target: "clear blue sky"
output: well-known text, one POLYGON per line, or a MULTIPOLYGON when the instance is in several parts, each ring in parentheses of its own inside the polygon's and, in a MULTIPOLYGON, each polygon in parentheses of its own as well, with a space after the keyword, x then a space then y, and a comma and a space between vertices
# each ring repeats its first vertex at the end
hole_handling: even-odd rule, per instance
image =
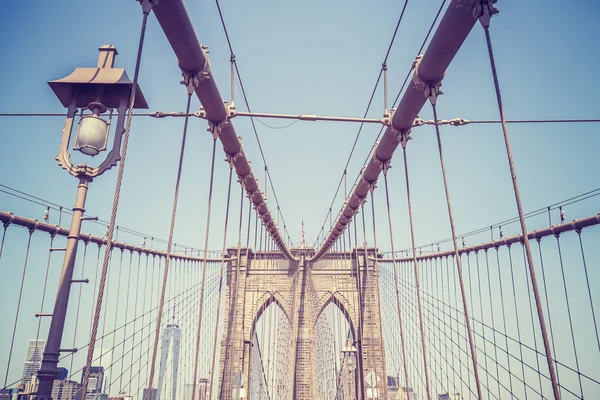
MULTIPOLYGON (((391 2, 370 6, 360 2, 223 2, 222 7, 252 109, 259 112, 359 116, 363 114, 402 5, 391 2)), ((598 106, 590 84, 599 56, 595 43, 594 2, 565 8, 536 1, 516 6, 510 3, 498 3, 501 13, 493 21, 492 32, 507 115, 509 119, 594 117, 598 106)), ((7 3, 0 31, 5 39, 0 74, 4 95, 0 100, 1 112, 59 112, 64 111, 45 82, 68 75, 75 67, 95 66, 98 46, 113 43, 120 52, 116 64, 133 74, 140 16, 137 2, 105 2, 102 10, 67 1, 51 4, 39 1, 7 3)), ((305 221, 308 242, 312 244, 324 219, 358 128, 355 124, 299 122, 286 129, 275 130, 256 124, 286 221, 294 241, 299 241, 301 218, 305 221)), ((594 125, 510 125, 510 131, 526 210, 534 209, 599 186, 592 162, 599 141, 594 125)), ((516 215, 499 126, 443 127, 451 192, 459 231, 469 231, 516 215)), ((133 127, 118 224, 159 237, 166 238, 183 120, 136 118, 133 127)), ((75 180, 56 166, 53 159, 61 136, 62 118, 1 118, 0 123, 4 153, 1 162, 0 179, 2 183, 70 207, 75 189, 75 180)), ((476 27, 448 70, 438 108, 441 118, 497 119, 497 112, 482 29, 476 27)), ((446 223, 434 227, 433 221, 445 221, 445 207, 432 126, 414 130, 409 155, 418 243, 427 243, 449 236, 446 223)), ((175 239, 179 242, 200 247, 203 241, 210 142, 204 121, 194 120, 187 149, 175 239)), ((175 58, 154 17, 150 19, 140 81, 151 110, 184 110, 185 96, 175 58)), ((388 62, 391 98, 396 94, 439 5, 439 1, 410 2, 388 62)), ((188 2, 187 6, 201 42, 209 47, 213 72, 223 94, 229 93, 229 53, 214 2, 188 2)), ((115 169, 91 184, 88 212, 108 220, 116 173, 115 169)), ((357 174, 379 130, 377 126, 366 126, 348 170, 349 185, 357 174)), ((396 159, 390 177, 398 227, 403 225, 406 217, 400 159, 396 159)), ((258 177, 263 167, 248 119, 239 118, 234 121, 258 177)), ((223 162, 217 163, 215 195, 225 197, 227 167, 223 162)), ((34 217, 42 211, 27 209, 2 196, 2 208, 34 217)), ((382 94, 380 89, 369 116, 378 118, 382 112, 382 94)), ((396 247, 405 248, 409 244, 404 230, 396 247)), ((214 235, 210 248, 219 249, 219 235, 214 235)), ((268 120, 269 125, 282 126, 289 122, 268 120)), ((221 221, 222 208, 217 206, 215 221, 221 221)), ((338 212, 343 196, 339 196, 333 211, 338 212)), ((430 118, 428 106, 420 116, 430 118)), ((244 109, 239 95, 236 107, 244 109)), ((375 202, 384 201, 380 191, 375 202)))
MULTIPOLYGON (((259 112, 362 117, 403 2, 317 1, 292 2, 261 0, 257 1, 225 1, 221 4, 251 108, 259 112)), ((491 29, 507 119, 598 118, 598 104, 594 80, 600 58, 597 17, 600 7, 597 2, 498 2, 501 13, 493 18, 491 29)), ((124 67, 132 78, 142 13, 136 1, 83 2, 68 0, 56 2, 38 1, 5 2, 0 20, 0 37, 4 37, 0 70, 0 112, 64 112, 46 82, 68 75, 75 67, 95 67, 99 45, 114 44, 119 52, 115 66, 124 67)), ((358 128, 357 124, 298 122, 283 130, 256 124, 285 220, 294 242, 298 242, 303 218, 308 243, 312 245, 324 220, 358 128)), ((508 125, 526 212, 599 187, 597 156, 600 139, 595 124, 508 125)), ((449 181, 458 232, 467 232, 516 216, 516 211, 500 126, 442 127, 449 181)), ((134 119, 117 224, 156 237, 167 238, 183 120, 141 117, 134 119)), ((54 159, 61 139, 62 118, 5 118, 0 118, 0 183, 68 207, 74 202, 76 180, 58 167, 54 159)), ((497 119, 498 115, 483 31, 477 24, 447 72, 438 106, 440 118, 497 119)), ((424 244, 450 237, 433 127, 415 128, 408 148, 417 244, 424 244)), ((199 248, 204 241, 211 140, 204 120, 191 120, 174 241, 199 248)), ((154 16, 150 17, 139 81, 151 110, 183 111, 186 97, 176 60, 154 16)), ((388 60, 390 98, 395 97, 441 1, 437 0, 411 1, 388 60)), ((209 47, 212 71, 223 95, 229 94, 229 51, 214 2, 189 0, 186 4, 201 43, 209 47)), ((397 153, 389 176, 397 250, 410 247, 401 159, 397 153)), ((109 220, 116 175, 115 168, 91 183, 86 213, 109 220)), ((219 145, 210 249, 220 249, 228 169, 219 145)), ((263 166, 249 120, 240 117, 233 120, 264 191, 263 166)), ((365 125, 347 172, 349 189, 368 154, 379 128, 365 125)), ((0 209, 40 220, 44 209, 0 193, 0 209)), ((568 219, 588 216, 598 212, 598 200, 567 208, 568 219)), ((389 247, 384 208, 378 207, 378 246, 386 251, 389 247)), ((377 119, 382 113, 383 95, 380 86, 369 116, 377 119)), ((87 223, 82 230, 102 235, 104 228, 87 223)), ((531 221, 530 229, 545 226, 545 218, 531 221)), ((375 203, 382 207, 385 193, 377 190, 375 203)), ((21 342, 15 350, 19 364, 24 348, 21 342)), ((344 199, 339 195, 333 208, 336 215, 344 199)), ((290 122, 267 120, 268 125, 285 126, 290 122)), ((268 188, 269 206, 276 211, 274 199, 268 188)), ((420 117, 432 119, 427 104, 420 117)), ((505 229, 505 234, 517 234, 517 225, 505 229)), ((237 88, 236 107, 244 110, 237 88)), ((18 280, 20 266, 8 274, 18 280)), ((233 201, 232 215, 238 215, 237 201, 233 201)), ((238 241, 231 229, 228 243, 238 241)), ((239 199, 239 186, 235 186, 233 199, 239 199)), ((51 222, 57 223, 57 213, 51 213, 51 222)), ((7 268, 3 258, 0 270, 7 268)))

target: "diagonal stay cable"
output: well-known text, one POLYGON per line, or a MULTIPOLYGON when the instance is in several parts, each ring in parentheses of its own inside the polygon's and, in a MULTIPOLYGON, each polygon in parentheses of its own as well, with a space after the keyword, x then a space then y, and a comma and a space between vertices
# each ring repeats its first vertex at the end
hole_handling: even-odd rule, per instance
MULTIPOLYGON (((445 5, 448 0, 443 0, 425 37, 416 55, 423 53, 422 52, 429 39, 445 5)), ((393 103, 392 108, 394 108, 404 90, 414 68, 413 64, 406 75, 402 85, 393 103)), ((364 161, 362 165, 366 165, 367 162, 375 145, 379 139, 384 129, 384 125, 380 129, 372 147, 370 148, 364 161)), ((340 188, 342 182, 346 174, 346 169, 345 169, 337 189, 333 200, 330 206, 332 208, 340 188)), ((355 180, 355 184, 361 176, 360 170, 355 180)), ((328 213, 325 219, 325 222, 330 214, 328 213)), ((321 230, 323 230, 326 223, 324 223, 321 230)))
MULTIPOLYGON (((178 202, 181 178, 182 173, 186 142, 189 118, 186 116, 184 124, 177 173, 175 187, 167 247, 163 279, 160 298, 158 317, 156 322, 155 337, 152 355, 148 385, 148 393, 152 393, 152 387, 160 333, 166 288, 169 270, 171 254, 178 202)), ((186 82, 187 90, 187 98, 186 113, 189 113, 193 91, 194 90, 193 77, 188 77, 188 82, 186 82)), ((206 249, 204 255, 206 265, 206 249)), ((211 184, 212 182, 212 174, 211 176, 211 184)))
MULTIPOLYGON (((231 56, 231 61, 235 69, 235 71, 242 94, 244 102, 249 113, 252 113, 249 103, 238 66, 238 65, 235 59, 235 55, 224 19, 222 11, 218 0, 215 0, 221 22, 226 38, 231 56)), ((283 214, 280 210, 280 206, 266 160, 255 123, 252 117, 250 119, 252 126, 254 135, 256 139, 261 157, 264 165, 268 183, 271 188, 278 210, 279 210, 284 227, 284 232, 286 237, 288 236, 287 227, 283 214)))
MULTIPOLYGON (((384 69, 387 68, 387 60, 391 51, 407 6, 409 0, 405 0, 403 7, 390 42, 380 69, 374 86, 369 99, 367 106, 363 115, 363 119, 366 118, 371 106, 382 76, 384 69)), ((347 160, 341 177, 329 208, 329 210, 322 225, 321 231, 323 230, 328 218, 332 211, 331 211, 345 177, 347 173, 347 169, 355 150, 359 138, 362 132, 364 126, 364 122, 361 122, 347 160)))

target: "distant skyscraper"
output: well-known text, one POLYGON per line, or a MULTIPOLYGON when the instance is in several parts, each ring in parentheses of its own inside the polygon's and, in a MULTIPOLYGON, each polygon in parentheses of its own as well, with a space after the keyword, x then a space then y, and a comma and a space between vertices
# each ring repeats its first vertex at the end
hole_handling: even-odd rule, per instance
POLYGON ((148 394, 148 390, 146 387, 143 391, 142 399, 139 400, 158 400, 157 394, 158 392, 158 390, 154 388, 151 391, 151 393, 149 397, 148 394))
POLYGON ((408 387, 403 387, 405 388, 400 388, 397 393, 396 399, 407 400, 416 400, 417 398, 416 394, 412 388, 408 387))
POLYGON ((391 389, 397 391, 399 388, 399 378, 395 376, 387 376, 387 383, 388 389, 391 389))
POLYGON ((53 386, 52 393, 52 400, 79 400, 83 397, 81 395, 82 385, 75 381, 67 380, 61 381, 55 381, 53 386))
POLYGON ((200 378, 198 383, 199 397, 198 395, 199 400, 207 400, 208 398, 208 379, 206 378, 200 378))
MULTIPOLYGON (((87 394, 86 392, 85 400, 108 400, 109 398, 107 394, 98 392, 92 393, 88 392, 87 394)), ((119 399, 127 400, 127 398, 120 397, 119 399)))
POLYGON ((67 379, 68 375, 68 369, 64 367, 58 367, 57 370, 58 371, 58 375, 57 379, 59 380, 63 380, 67 379))
POLYGON ((177 379, 180 348, 181 329, 176 324, 170 324, 164 329, 162 337, 161 358, 159 370, 159 379, 157 388, 159 399, 161 394, 165 371, 167 366, 167 360, 170 348, 172 347, 171 359, 172 371, 171 380, 172 400, 176 400, 177 379))
POLYGON ((29 385, 32 375, 37 373, 41 366, 41 362, 46 341, 44 340, 29 340, 28 346, 23 368, 22 381, 23 385, 29 385))
MULTIPOLYGON (((87 389, 87 393, 100 393, 102 392, 104 377, 104 367, 100 366, 91 366, 90 368, 89 379, 87 389)), ((81 380, 81 384, 83 385, 86 370, 85 366, 82 371, 81 380)))
POLYGON ((461 398, 460 393, 445 393, 443 394, 439 394, 438 396, 438 400, 461 400, 461 398))

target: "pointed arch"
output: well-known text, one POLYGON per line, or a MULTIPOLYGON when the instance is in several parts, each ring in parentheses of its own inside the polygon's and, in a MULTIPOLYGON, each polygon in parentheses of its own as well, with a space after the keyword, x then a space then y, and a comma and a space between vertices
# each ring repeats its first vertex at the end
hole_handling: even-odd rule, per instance
POLYGON ((271 291, 266 291, 261 297, 257 303, 260 305, 257 310, 255 315, 254 315, 250 331, 250 338, 255 331, 256 325, 260 319, 262 315, 272 303, 275 303, 282 311, 291 327, 291 321, 289 313, 282 301, 284 301, 281 291, 269 292, 271 291))
POLYGON ((314 327, 319 319, 319 318, 328 305, 331 303, 335 304, 346 319, 349 325, 351 333, 353 338, 356 338, 356 331, 354 323, 353 313, 351 313, 349 303, 345 296, 339 291, 331 292, 333 291, 327 291, 325 295, 321 299, 320 304, 321 304, 315 318, 312 322, 314 327))

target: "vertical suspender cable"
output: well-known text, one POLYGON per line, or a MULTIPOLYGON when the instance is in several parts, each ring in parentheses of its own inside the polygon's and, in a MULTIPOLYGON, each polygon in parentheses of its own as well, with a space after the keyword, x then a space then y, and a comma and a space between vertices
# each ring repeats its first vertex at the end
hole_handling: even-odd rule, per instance
POLYGON ((8 358, 5 378, 4 383, 4 387, 6 387, 9 373, 14 343, 18 321, 21 302, 23 290, 27 268, 31 242, 31 238, 34 231, 33 228, 29 230, 29 233, 26 251, 24 264, 19 294, 17 305, 12 336, 10 348, 8 358))
MULTIPOLYGON (((232 317, 229 322, 227 337, 228 342, 225 346, 225 358, 222 373, 219 398, 223 398, 224 394, 223 394, 227 379, 226 372, 231 372, 230 368, 227 368, 227 363, 229 359, 229 349, 234 345, 236 337, 235 336, 235 331, 232 327, 237 316, 236 314, 237 308, 236 306, 239 287, 239 277, 241 256, 241 240, 243 220, 244 187, 242 183, 240 195, 240 210, 238 236, 238 240, 236 266, 235 280, 231 277, 230 292, 231 293, 230 300, 230 304, 232 307, 233 312, 231 313, 232 317)), ((193 396, 191 400, 195 400, 193 396)))
POLYGON ((448 186, 447 176, 445 166, 442 150, 441 140, 438 122, 436 103, 436 95, 429 97, 432 107, 433 113, 441 168, 444 185, 447 206, 455 257, 463 305, 463 309, 471 354, 478 397, 478 399, 482 399, 482 395, 477 360, 475 345, 470 321, 466 294, 461 263, 461 258, 458 252, 458 247, 455 227, 448 186))
MULTIPOLYGON (((242 320, 242 335, 240 343, 242 347, 241 369, 242 375, 245 371, 245 366, 244 362, 246 350, 245 345, 244 335, 245 329, 245 325, 246 317, 245 319, 246 311, 246 290, 244 290, 244 300, 242 314, 244 316, 242 320)), ((248 196, 249 202, 248 213, 247 230, 246 253, 246 275, 248 270, 250 258, 249 250, 251 227, 252 205, 253 204, 252 200, 250 196, 248 196)))
POLYGON ((515 199, 516 201, 522 233, 522 239, 525 247, 532 286, 536 303, 537 312, 544 345, 547 362, 555 400, 560 400, 560 395, 557 378, 553 362, 551 350, 538 286, 528 234, 517 178, 504 112, 501 94, 489 30, 489 5, 483 6, 484 14, 481 19, 485 34, 492 73, 505 144, 509 166, 511 174, 515 199))
MULTIPOLYGON (((374 273, 376 267, 378 270, 378 263, 377 259, 378 251, 376 237, 375 207, 374 206, 374 187, 370 192, 371 202, 372 216, 372 220, 374 247, 374 273)), ((371 318, 373 318, 373 301, 375 296, 379 297, 379 294, 374 290, 373 290, 369 297, 370 299, 370 308, 371 318)), ((377 305, 378 310, 379 320, 378 319, 379 327, 379 332, 382 332, 381 325, 381 317, 380 306, 379 301, 377 305)), ((376 359, 375 352, 375 346, 373 346, 374 371, 377 377, 376 359)), ((372 281, 373 281, 372 285, 373 289, 376 287, 374 280, 379 277, 373 273, 372 281)), ((371 330, 373 331, 373 320, 372 322, 372 326, 371 330)), ((374 339, 374 335, 371 339, 373 341, 374 339)), ((387 376, 383 378, 387 380, 387 376)), ((381 344, 383 345, 383 341, 381 344)))
POLYGON ((197 385, 198 364, 201 338, 203 308, 206 272, 209 235, 210 229, 210 222, 212 199, 214 176, 214 168, 217 137, 213 137, 213 141, 211 161, 211 168, 209 186, 209 192, 207 210, 207 217, 205 235, 205 239, 203 255, 203 266, 201 282, 200 297, 198 316, 196 350, 194 366, 194 372, 192 386, 192 400, 195 400, 196 389, 197 385))
POLYGON ((109 265, 109 261, 112 248, 112 241, 115 224, 126 158, 131 124, 136 95, 143 48, 148 16, 153 6, 153 0, 140 0, 143 12, 143 17, 137 54, 134 76, 131 88, 130 102, 126 122, 125 129, 123 133, 123 143, 121 153, 121 161, 118 168, 117 179, 110 221, 108 229, 107 242, 103 263, 97 300, 94 315, 92 330, 91 330, 84 376, 83 382, 82 393, 86 393, 89 381, 89 376, 97 334, 98 327, 109 265))
MULTIPOLYGON (((156 358, 158 347, 162 317, 164 305, 164 300, 171 256, 171 249, 173 242, 173 238, 176 215, 180 184, 183 162, 189 117, 189 113, 191 102, 191 98, 192 94, 189 88, 188 93, 182 140, 177 174, 169 234, 167 246, 164 272, 157 319, 155 333, 155 337, 151 363, 148 384, 148 396, 151 396, 156 358)), ((211 188, 210 192, 212 195, 212 178, 214 167, 214 154, 213 156, 213 167, 211 170, 211 188)), ((210 199, 209 201, 209 216, 210 214, 210 199)), ((191 82, 187 82, 188 88, 191 82)), ((190 77, 189 80, 194 79, 190 77)), ((214 153, 214 145, 213 152, 214 153)))
POLYGON ((391 216, 389 196, 387 174, 387 168, 383 170, 384 180, 385 187, 389 229, 392 254, 392 258, 394 273, 394 279, 398 317, 398 323, 399 323, 402 352, 404 375, 405 380, 404 387, 410 387, 409 384, 406 356, 405 347, 405 342, 403 330, 402 316, 400 303, 398 279, 397 274, 396 258, 394 242, 391 216))
MULTIPOLYGON (((353 218, 354 226, 354 240, 356 248, 355 256, 357 268, 356 271, 357 289, 358 309, 359 329, 358 340, 360 344, 359 346, 358 363, 358 370, 362 372, 363 370, 363 342, 364 332, 363 309, 361 289, 360 269, 359 254, 358 250, 359 250, 357 235, 357 222, 355 218, 353 218)), ((359 374, 359 385, 362 398, 365 399, 365 390, 363 377, 364 373, 359 374)))
MULTIPOLYGON (((374 336, 373 328, 372 307, 372 300, 371 296, 367 294, 368 287, 367 286, 367 279, 369 279, 368 266, 368 251, 367 244, 366 227, 364 205, 364 200, 361 205, 362 222, 363 234, 364 242, 363 240, 364 260, 364 271, 365 269, 363 284, 363 290, 366 296, 368 296, 369 308, 370 315, 369 316, 370 340, 369 344, 372 355, 372 367, 374 370, 375 364, 374 347, 372 343, 374 336)), ((364 323, 364 316, 363 318, 363 325, 364 323)), ((363 372, 364 375, 364 369, 363 372)))
POLYGON ((409 222, 411 235, 411 243, 414 273, 416 293, 419 316, 419 320, 421 337, 425 383, 427 394, 427 398, 432 399, 429 378, 429 374, 427 362, 427 351, 425 341, 423 318, 421 299, 420 287, 415 244, 414 229, 410 191, 409 179, 406 152, 406 137, 402 144, 403 152, 404 165, 407 196, 407 202, 409 218, 409 222))
POLYGON ((160 327, 162 320, 165 294, 167 283, 173 238, 176 215, 183 161, 189 117, 189 113, 191 102, 191 93, 188 93, 182 140, 177 174, 171 220, 169 234, 166 253, 165 265, 161 292, 157 320, 156 322, 155 337, 148 383, 148 396, 151 396, 154 374, 155 365, 160 333, 160 327))
POLYGON ((213 350, 210 374, 209 391, 208 399, 212 399, 212 390, 214 382, 214 372, 217 347, 217 339, 219 323, 221 303, 221 295, 223 280, 223 272, 225 264, 225 258, 227 234, 231 189, 233 168, 230 164, 230 171, 228 185, 227 203, 226 204, 225 221, 223 238, 222 255, 219 282, 219 288, 217 306, 217 311, 213 344, 213 350))

